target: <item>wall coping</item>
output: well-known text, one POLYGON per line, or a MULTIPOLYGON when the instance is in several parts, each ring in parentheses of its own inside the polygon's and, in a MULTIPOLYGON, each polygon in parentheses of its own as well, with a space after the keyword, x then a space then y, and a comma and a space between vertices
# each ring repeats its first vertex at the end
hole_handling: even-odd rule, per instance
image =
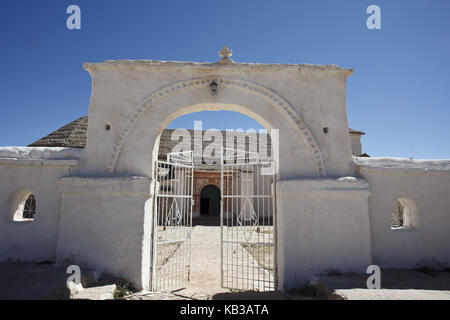
POLYGON ((65 176, 67 177, 62 177, 57 180, 58 186, 61 193, 99 194, 142 194, 149 195, 153 194, 153 181, 150 177, 138 176, 113 176, 109 177, 93 176, 65 176))
POLYGON ((338 179, 297 179, 281 180, 277 182, 276 191, 277 196, 287 197, 288 196, 328 196, 332 195, 345 197, 348 196, 358 196, 367 197, 371 194, 368 183, 364 179, 352 177, 342 177, 338 179))
POLYGON ((11 165, 34 166, 66 166, 75 167, 79 165, 78 160, 74 159, 30 159, 10 158, 0 158, 0 165, 11 165))
POLYGON ((312 72, 314 71, 327 72, 332 72, 343 75, 345 78, 354 72, 354 69, 344 68, 334 65, 295 64, 280 64, 274 63, 270 64, 254 63, 230 63, 222 64, 215 62, 202 62, 180 61, 146 60, 105 60, 104 62, 96 63, 84 63, 83 68, 88 71, 99 69, 114 69, 137 70, 142 70, 150 68, 180 68, 206 70, 216 70, 220 69, 225 70, 260 71, 269 71, 292 70, 312 72))
POLYGON ((84 149, 82 148, 76 148, 54 147, 32 147, 10 146, 5 147, 0 147, 0 158, 23 159, 45 160, 64 159, 68 159, 75 160, 79 159, 84 149))
POLYGON ((431 172, 450 173, 450 159, 413 159, 405 158, 383 157, 375 157, 371 158, 361 157, 353 157, 354 163, 362 169, 390 172, 396 172, 426 173, 431 172))

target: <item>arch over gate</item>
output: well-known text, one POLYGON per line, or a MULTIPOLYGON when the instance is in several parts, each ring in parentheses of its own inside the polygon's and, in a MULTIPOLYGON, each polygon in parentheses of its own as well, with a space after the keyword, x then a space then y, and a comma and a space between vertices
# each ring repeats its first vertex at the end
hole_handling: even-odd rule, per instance
MULTIPOLYGON (((113 173, 116 169, 117 163, 127 138, 138 122, 146 112, 153 109, 155 105, 162 103, 169 97, 180 94, 189 90, 203 88, 207 86, 214 81, 220 87, 231 88, 235 90, 244 91, 248 94, 259 96, 268 101, 276 108, 287 116, 303 138, 309 149, 318 176, 325 176, 326 172, 320 149, 311 132, 306 125, 297 111, 294 110, 288 101, 273 91, 256 83, 247 80, 232 78, 221 76, 209 76, 211 77, 197 78, 175 82, 158 90, 146 98, 134 108, 132 113, 127 120, 114 140, 114 145, 111 151, 107 168, 108 172, 113 173)), ((185 113, 195 112, 199 110, 191 110, 185 113)), ((180 117, 180 114, 175 115, 180 117)))

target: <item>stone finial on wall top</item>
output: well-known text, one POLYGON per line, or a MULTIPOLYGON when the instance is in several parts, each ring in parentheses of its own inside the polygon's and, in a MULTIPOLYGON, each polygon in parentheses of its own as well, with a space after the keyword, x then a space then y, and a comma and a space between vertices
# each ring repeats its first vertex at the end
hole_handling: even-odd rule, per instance
POLYGON ((232 55, 232 51, 226 46, 225 46, 219 51, 219 55, 221 58, 222 59, 217 62, 219 63, 234 63, 234 61, 230 58, 232 55))

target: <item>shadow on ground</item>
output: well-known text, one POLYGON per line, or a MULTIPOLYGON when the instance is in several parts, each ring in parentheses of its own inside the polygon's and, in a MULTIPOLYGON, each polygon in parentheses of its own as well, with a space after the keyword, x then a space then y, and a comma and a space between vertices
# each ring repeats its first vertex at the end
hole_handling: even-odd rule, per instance
POLYGON ((211 300, 285 300, 289 298, 283 293, 281 292, 262 292, 246 291, 241 292, 231 292, 219 293, 212 296, 211 300))
MULTIPOLYGON (((67 278, 71 275, 66 273, 66 268, 62 267, 55 267, 53 263, 49 261, 43 261, 38 263, 14 262, 0 262, 0 300, 63 300, 70 299, 70 293, 66 286, 67 278)), ((103 286, 110 285, 116 281, 116 279, 107 275, 102 276, 98 282, 93 281, 87 277, 83 277, 87 272, 82 270, 82 283, 84 288, 98 287, 103 286)))
MULTIPOLYGON (((405 289, 428 290, 450 290, 450 272, 446 271, 439 271, 427 269, 420 270, 406 269, 381 269, 381 289, 396 289, 400 290, 405 289)), ((367 289, 366 281, 369 275, 367 274, 346 273, 348 274, 323 276, 319 277, 319 281, 323 282, 331 289, 367 289)))

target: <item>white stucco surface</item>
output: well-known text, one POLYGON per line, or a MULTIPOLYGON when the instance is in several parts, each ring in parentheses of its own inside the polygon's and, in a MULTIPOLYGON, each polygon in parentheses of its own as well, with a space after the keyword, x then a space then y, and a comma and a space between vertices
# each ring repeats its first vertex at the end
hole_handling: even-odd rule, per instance
POLYGON ((85 268, 100 270, 129 280, 141 289, 149 289, 150 273, 150 236, 152 220, 151 191, 151 179, 147 177, 83 177, 74 176, 59 178, 58 183, 61 194, 61 217, 59 227, 59 237, 57 242, 56 261, 59 265, 79 264, 85 268))
POLYGON ((174 119, 186 113, 208 110, 229 110, 241 112, 253 118, 269 129, 280 129, 280 177, 329 175, 338 176, 351 173, 353 166, 346 113, 345 91, 346 77, 353 71, 332 66, 241 64, 202 64, 178 62, 144 61, 108 61, 104 63, 93 63, 83 65, 93 78, 93 89, 89 114, 88 143, 80 165, 83 172, 112 172, 151 176, 152 153, 161 131, 174 119), (218 83, 217 94, 212 96, 209 85, 213 80, 218 83), (292 148, 291 141, 296 141, 297 148, 292 148), (324 126, 329 128, 328 134, 323 132, 324 126), (110 130, 105 130, 105 124, 110 124, 110 130))
POLYGON ((371 235, 373 262, 384 267, 418 267, 425 266, 435 268, 449 267, 450 261, 450 160, 416 160, 396 158, 355 158, 355 162, 359 164, 357 170, 369 183, 372 194, 369 199, 371 235), (390 226, 394 203, 398 198, 406 198, 412 200, 417 208, 417 221, 414 228, 393 230, 390 226))
POLYGON ((355 156, 359 156, 362 154, 362 150, 361 135, 357 134, 354 134, 350 133, 350 137, 352 153, 355 156))
POLYGON ((57 148, 0 147, 0 233, 1 237, 0 246, 0 260, 5 261, 33 261, 54 260, 60 214, 60 200, 56 182, 60 176, 70 175, 78 169, 78 159, 81 149, 57 148), (13 221, 13 214, 19 204, 20 196, 28 192, 35 194, 37 204, 36 215, 34 221, 13 221))
POLYGON ((278 242, 277 247, 280 288, 287 290, 305 284, 316 273, 324 272, 328 269, 338 269, 344 272, 362 272, 371 261, 370 225, 368 208, 369 186, 363 179, 346 179, 337 180, 327 179, 318 179, 286 180, 277 182, 277 207, 278 213, 277 232, 278 242))

